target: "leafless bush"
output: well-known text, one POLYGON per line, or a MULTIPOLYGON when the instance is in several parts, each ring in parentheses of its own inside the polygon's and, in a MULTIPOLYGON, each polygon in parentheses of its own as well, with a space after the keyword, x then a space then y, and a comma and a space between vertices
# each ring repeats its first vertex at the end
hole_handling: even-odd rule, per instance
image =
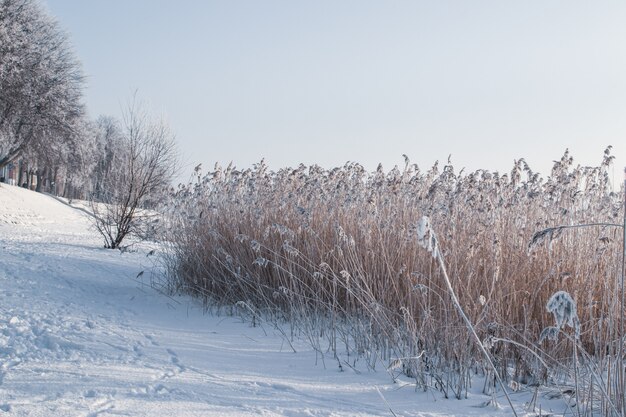
POLYGON ((94 225, 105 240, 105 247, 113 249, 119 248, 123 240, 130 235, 144 237, 155 215, 151 210, 164 194, 175 172, 177 157, 173 136, 164 122, 152 120, 133 100, 125 113, 120 135, 112 135, 111 140, 115 147, 111 151, 109 165, 90 200, 90 205, 94 215, 94 225))

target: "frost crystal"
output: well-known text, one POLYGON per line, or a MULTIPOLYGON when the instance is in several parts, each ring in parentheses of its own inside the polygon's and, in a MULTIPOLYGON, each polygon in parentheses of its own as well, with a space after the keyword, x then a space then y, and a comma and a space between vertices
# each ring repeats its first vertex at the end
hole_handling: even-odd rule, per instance
POLYGON ((268 259, 261 257, 257 257, 253 263, 255 265, 262 266, 260 267, 265 267, 268 265, 269 261, 268 259))
POLYGON ((484 306, 486 304, 486 300, 485 296, 481 294, 479 297, 479 304, 480 302, 481 306, 484 306))
POLYGON ((252 240, 250 244, 253 251, 258 252, 259 252, 261 248, 261 244, 257 241, 256 240, 252 240))
POLYGON ((436 237, 431 227, 429 218, 427 216, 423 216, 417 223, 417 236, 419 245, 426 249, 432 254, 433 258, 437 258, 438 254, 438 242, 436 237))
POLYGON ((553 341, 556 341, 558 337, 559 329, 559 328, 551 326, 544 328, 540 335, 539 342, 540 343, 545 339, 549 339, 553 341))
POLYGON ((285 241, 282 246, 286 253, 291 256, 296 256, 299 254, 298 250, 294 247, 293 247, 289 241, 285 241))
POLYGON ((546 306, 548 312, 552 313, 554 317, 556 326, 554 327, 549 327, 543 330, 540 337, 540 341, 546 338, 556 340, 559 331, 566 325, 567 325, 574 329, 576 339, 580 339, 580 323, 576 309, 576 304, 570 294, 564 291, 558 291, 550 297, 546 306))
POLYGON ((489 350, 493 348, 495 344, 495 341, 493 336, 487 336, 482 342, 483 345, 485 349, 489 350))
POLYGON ((560 236, 564 228, 565 227, 560 226, 560 227, 549 228, 536 232, 533 236, 528 246, 528 251, 532 252, 534 248, 540 245, 545 241, 549 241, 549 249, 552 249, 552 245, 555 240, 560 236))
POLYGON ((347 283, 350 280, 351 276, 349 272, 345 270, 341 270, 343 271, 340 271, 340 275, 347 283))
POLYGON ((416 284, 413 288, 413 290, 418 291, 419 291, 422 293, 427 293, 429 290, 430 289, 426 286, 422 284, 416 284))

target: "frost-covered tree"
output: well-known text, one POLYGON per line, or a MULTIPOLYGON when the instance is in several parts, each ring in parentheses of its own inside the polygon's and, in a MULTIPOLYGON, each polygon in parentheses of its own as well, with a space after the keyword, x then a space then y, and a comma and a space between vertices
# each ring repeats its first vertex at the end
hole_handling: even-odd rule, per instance
POLYGON ((123 240, 129 235, 144 236, 146 227, 151 216, 149 210, 165 191, 173 178, 177 163, 177 155, 173 135, 165 122, 151 118, 144 110, 133 101, 126 111, 120 128, 111 119, 100 119, 99 155, 100 159, 96 165, 97 179, 91 199, 91 207, 94 214, 95 226, 105 240, 105 247, 113 249, 120 247, 123 240))
POLYGON ((74 54, 67 37, 53 18, 48 15, 37 0, 0 0, 0 168, 32 149, 46 150, 52 145, 50 138, 64 139, 76 135, 77 120, 83 117, 83 107, 81 101, 83 79, 79 63, 74 54))
MULTIPOLYGON (((20 155, 21 166, 28 174, 36 179, 36 191, 54 193, 70 198, 86 198, 90 187, 91 174, 97 158, 97 150, 95 144, 96 131, 92 123, 84 119, 77 119, 72 129, 63 135, 52 134, 46 138, 45 146, 35 146, 27 147, 20 155)), ((31 184, 30 179, 24 182, 31 184)))
POLYGON ((73 130, 74 134, 68 135, 61 144, 62 154, 61 164, 64 172, 63 195, 69 198, 76 198, 87 199, 91 186, 91 177, 99 156, 96 144, 97 142, 97 131, 94 124, 83 120, 75 126, 73 130))
POLYGON ((92 176, 91 194, 93 199, 100 200, 104 198, 104 190, 108 177, 115 174, 112 171, 123 164, 123 155, 125 151, 123 140, 122 130, 120 124, 115 118, 108 116, 100 116, 95 123, 95 151, 97 156, 92 176))

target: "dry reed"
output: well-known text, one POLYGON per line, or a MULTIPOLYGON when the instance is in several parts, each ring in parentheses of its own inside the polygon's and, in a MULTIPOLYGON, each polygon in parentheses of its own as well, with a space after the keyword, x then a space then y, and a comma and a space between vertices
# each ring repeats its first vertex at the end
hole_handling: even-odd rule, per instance
POLYGON ((170 222, 166 237, 172 243, 168 261, 171 290, 196 295, 210 305, 233 306, 242 304, 257 317, 277 323, 290 322, 291 336, 305 336, 321 355, 334 357, 341 366, 353 366, 356 360, 363 360, 372 368, 383 362, 393 376, 398 371, 414 378, 419 387, 437 389, 459 399, 466 394, 471 375, 477 371, 491 375, 452 302, 436 260, 417 243, 417 220, 429 216, 452 284, 461 305, 505 380, 524 384, 567 383, 572 381, 571 365, 581 359, 592 373, 600 375, 602 387, 589 376, 586 397, 579 393, 579 401, 596 401, 596 409, 610 415, 616 397, 616 379, 612 379, 619 346, 619 286, 621 270, 622 230, 608 226, 563 231, 558 225, 620 224, 623 214, 623 190, 614 193, 608 176, 612 158, 608 148, 599 167, 577 167, 567 151, 544 180, 522 160, 517 160, 509 174, 481 170, 469 173, 456 172, 450 164, 423 172, 405 157, 406 165, 386 172, 380 167, 371 174, 355 162, 330 170, 311 165, 272 171, 262 162, 247 170, 220 167, 179 188, 169 204, 170 222), (566 337, 538 342, 542 330, 553 325, 551 314, 545 308, 547 300, 560 289, 572 295, 578 306, 580 340, 566 337), (580 345, 582 359, 572 357, 573 343, 580 345))

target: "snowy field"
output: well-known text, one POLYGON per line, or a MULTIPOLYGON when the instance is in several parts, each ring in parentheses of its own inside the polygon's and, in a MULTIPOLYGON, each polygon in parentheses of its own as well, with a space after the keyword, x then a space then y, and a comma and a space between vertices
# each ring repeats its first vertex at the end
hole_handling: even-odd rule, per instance
MULTIPOLYGON (((46 195, 2 184, 0 194, 0 415, 19 416, 351 416, 463 416, 512 415, 503 396, 497 396, 501 407, 482 406, 491 399, 482 393, 482 381, 477 378, 468 400, 444 399, 438 391, 416 392, 409 380, 394 383, 383 367, 377 372, 343 367, 343 372, 329 357, 322 363, 305 343, 295 341, 296 354, 272 326, 253 327, 236 317, 204 315, 195 301, 182 297, 170 298, 149 287, 152 258, 146 256, 151 247, 139 246, 136 252, 122 252, 103 249, 101 240, 91 228, 86 214, 46 195)), ((562 399, 548 400, 548 392, 540 392, 535 412, 525 410, 533 392, 523 389, 511 394, 519 415, 539 415, 539 404, 545 416, 549 411, 562 415, 568 407, 562 399)))

